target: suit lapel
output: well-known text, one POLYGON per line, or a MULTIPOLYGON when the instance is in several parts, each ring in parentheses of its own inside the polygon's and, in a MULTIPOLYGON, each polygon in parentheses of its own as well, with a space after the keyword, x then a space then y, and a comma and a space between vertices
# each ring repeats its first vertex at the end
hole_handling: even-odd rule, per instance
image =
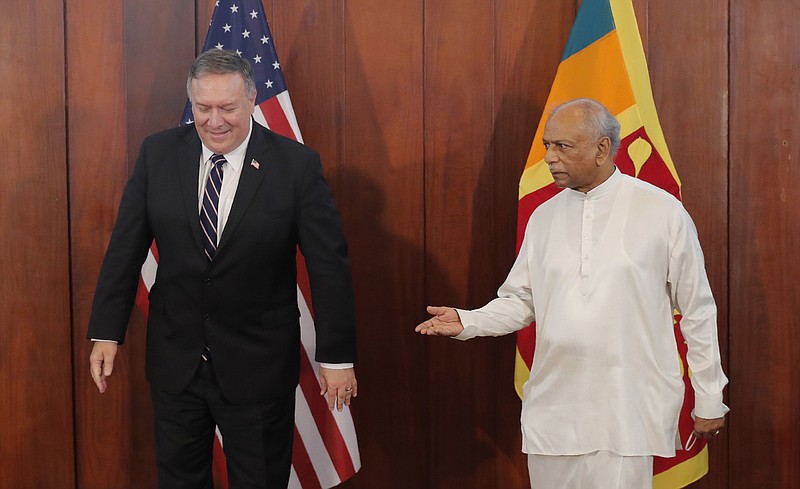
POLYGON ((200 168, 200 160, 202 153, 202 149, 200 140, 195 130, 191 130, 185 138, 185 144, 178 153, 178 172, 179 184, 190 228, 200 251, 203 251, 203 236, 199 221, 198 200, 198 183, 200 168))
POLYGON ((239 183, 228 218, 219 243, 218 252, 222 249, 229 240, 248 208, 268 170, 269 162, 266 154, 269 149, 264 130, 255 121, 243 164, 239 183))

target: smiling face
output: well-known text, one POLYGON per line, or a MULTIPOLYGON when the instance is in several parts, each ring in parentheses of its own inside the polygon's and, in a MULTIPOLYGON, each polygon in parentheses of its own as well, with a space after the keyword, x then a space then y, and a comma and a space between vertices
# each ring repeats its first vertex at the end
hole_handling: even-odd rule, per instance
POLYGON ((190 89, 190 97, 192 104, 192 111, 198 135, 207 148, 218 154, 224 154, 236 149, 245 139, 249 131, 249 120, 254 110, 256 93, 248 96, 244 79, 239 73, 226 73, 220 74, 210 73, 191 80, 190 89))
POLYGON ((585 108, 578 104, 570 104, 557 109, 546 123, 543 135, 543 141, 546 151, 544 160, 548 165, 556 186, 560 188, 569 188, 586 193, 607 179, 613 172, 614 167, 609 158, 610 142, 608 137, 597 138, 587 129, 585 108))

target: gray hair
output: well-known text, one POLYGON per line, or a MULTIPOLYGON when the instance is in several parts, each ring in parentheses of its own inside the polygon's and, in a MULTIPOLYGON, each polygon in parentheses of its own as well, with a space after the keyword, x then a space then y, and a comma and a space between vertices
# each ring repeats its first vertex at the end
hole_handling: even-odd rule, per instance
POLYGON ((574 105, 578 105, 582 113, 585 125, 584 129, 592 135, 596 141, 604 137, 608 137, 610 141, 610 149, 609 156, 613 159, 620 145, 620 124, 614 115, 610 113, 606 107, 595 99, 587 98, 579 98, 562 103, 555 107, 551 112, 551 116, 563 108, 574 105))
POLYGON ((193 80, 198 79, 209 74, 216 74, 239 73, 244 80, 247 97, 252 97, 256 90, 254 72, 249 62, 244 58, 234 52, 220 49, 211 49, 200 54, 194 61, 189 71, 187 82, 187 94, 191 100, 191 85, 193 80))

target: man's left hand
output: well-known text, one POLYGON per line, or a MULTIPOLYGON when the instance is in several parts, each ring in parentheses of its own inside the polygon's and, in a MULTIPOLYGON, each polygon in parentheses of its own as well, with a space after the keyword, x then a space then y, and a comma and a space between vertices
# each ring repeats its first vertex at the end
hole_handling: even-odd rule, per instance
POLYGON ((342 411, 344 406, 349 406, 352 398, 357 397, 357 382, 353 368, 341 369, 332 369, 320 367, 320 378, 321 390, 320 394, 326 397, 329 410, 333 410, 335 406, 338 411, 342 411))
POLYGON ((695 417, 694 433, 698 438, 702 437, 706 439, 710 439, 718 435, 725 424, 724 417, 711 419, 695 417))

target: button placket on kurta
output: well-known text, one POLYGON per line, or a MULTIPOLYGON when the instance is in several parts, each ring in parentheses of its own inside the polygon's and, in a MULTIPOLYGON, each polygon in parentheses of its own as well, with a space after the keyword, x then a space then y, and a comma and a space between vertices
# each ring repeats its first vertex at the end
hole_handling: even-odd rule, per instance
POLYGON ((582 222, 581 227, 581 251, 580 255, 581 259, 580 273, 581 279, 581 293, 586 296, 589 292, 589 282, 591 271, 591 264, 593 237, 593 218, 595 203, 595 199, 583 196, 582 222))

